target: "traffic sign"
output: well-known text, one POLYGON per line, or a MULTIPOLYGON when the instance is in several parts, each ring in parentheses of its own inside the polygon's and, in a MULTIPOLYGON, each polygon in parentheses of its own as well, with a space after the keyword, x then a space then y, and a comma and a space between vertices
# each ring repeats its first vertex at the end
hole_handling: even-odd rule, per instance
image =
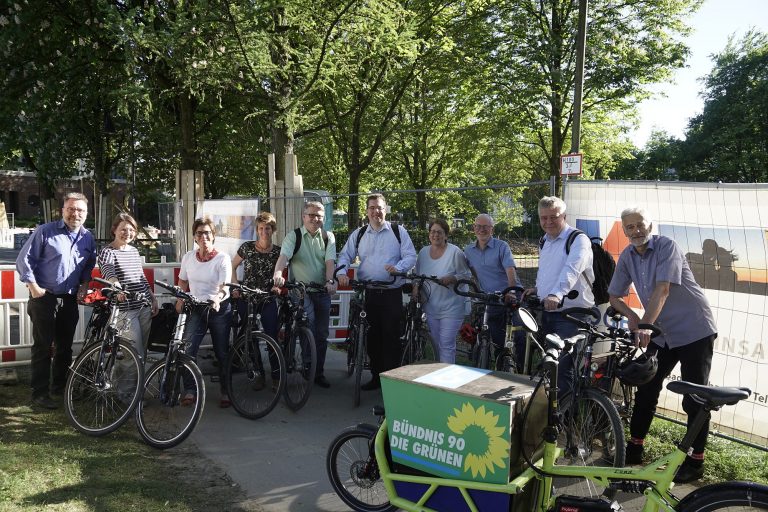
POLYGON ((561 165, 560 172, 561 176, 582 176, 582 160, 583 154, 579 153, 574 154, 561 155, 561 165))

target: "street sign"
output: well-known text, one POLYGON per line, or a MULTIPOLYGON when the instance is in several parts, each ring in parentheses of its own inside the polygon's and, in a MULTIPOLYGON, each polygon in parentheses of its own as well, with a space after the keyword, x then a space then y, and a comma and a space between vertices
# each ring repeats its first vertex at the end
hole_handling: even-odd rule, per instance
POLYGON ((580 153, 575 154, 561 155, 561 165, 560 172, 561 176, 582 176, 582 159, 583 155, 580 153))

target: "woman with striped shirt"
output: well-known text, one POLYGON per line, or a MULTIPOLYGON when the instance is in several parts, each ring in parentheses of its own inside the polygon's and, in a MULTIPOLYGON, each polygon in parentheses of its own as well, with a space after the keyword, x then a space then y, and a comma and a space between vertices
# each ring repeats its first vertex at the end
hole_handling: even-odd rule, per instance
POLYGON ((118 282, 126 291, 143 294, 147 298, 151 300, 151 308, 147 307, 144 300, 122 298, 119 305, 119 315, 129 323, 129 328, 122 332, 121 336, 132 341, 138 353, 144 358, 148 338, 151 326, 151 318, 157 314, 158 304, 156 299, 143 272, 141 259, 137 249, 129 244, 136 238, 138 227, 134 218, 126 213, 120 213, 115 218, 112 225, 113 241, 101 250, 97 259, 98 265, 103 278, 112 282, 118 282))

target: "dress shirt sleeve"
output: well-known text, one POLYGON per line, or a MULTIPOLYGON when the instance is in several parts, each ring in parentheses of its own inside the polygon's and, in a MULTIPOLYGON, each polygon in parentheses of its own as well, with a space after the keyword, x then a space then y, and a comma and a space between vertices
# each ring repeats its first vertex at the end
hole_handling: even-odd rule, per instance
POLYGON ((19 274, 21 282, 28 283, 37 282, 34 273, 34 269, 37 265, 42 249, 43 241, 42 228, 37 228, 27 240, 23 246, 16 260, 16 269, 19 274))
POLYGON ((400 231, 401 236, 400 251, 400 260, 393 266, 400 272, 406 272, 413 268, 416 263, 417 255, 414 245, 406 229, 398 225, 397 227, 400 231))
POLYGON ((588 267, 592 265, 591 241, 588 236, 583 236, 579 235, 574 238, 572 243, 564 265, 560 273, 556 289, 549 292, 561 300, 569 292, 573 289, 579 279, 588 267))
POLYGON ((664 240, 660 237, 656 242, 654 250, 657 251, 656 258, 657 265, 656 272, 656 283, 665 282, 680 285, 682 281, 682 272, 684 255, 677 243, 670 239, 664 240))

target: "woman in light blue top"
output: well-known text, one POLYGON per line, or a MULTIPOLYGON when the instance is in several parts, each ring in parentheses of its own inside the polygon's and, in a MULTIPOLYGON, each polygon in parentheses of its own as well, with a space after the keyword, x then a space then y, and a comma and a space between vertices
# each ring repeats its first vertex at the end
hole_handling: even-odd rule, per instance
POLYGON ((465 315, 465 298, 458 295, 453 291, 453 286, 458 280, 471 278, 471 273, 463 251, 456 246, 447 242, 447 237, 450 231, 447 222, 441 218, 430 221, 429 228, 430 245, 425 247, 419 252, 416 263, 416 273, 439 277, 440 284, 433 282, 426 282, 421 290, 414 289, 414 296, 423 301, 430 331, 436 344, 440 362, 455 363, 456 337, 465 315))

